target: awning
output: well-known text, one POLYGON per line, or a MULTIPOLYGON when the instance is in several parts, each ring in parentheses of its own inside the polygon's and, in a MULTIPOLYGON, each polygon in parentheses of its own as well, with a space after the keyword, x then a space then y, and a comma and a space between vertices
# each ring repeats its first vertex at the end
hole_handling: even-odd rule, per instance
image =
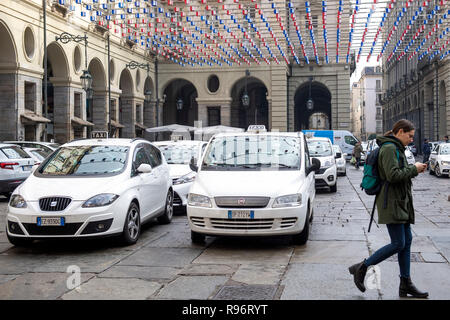
POLYGON ((77 126, 94 126, 94 124, 90 122, 83 119, 76 117, 74 117, 71 119, 72 125, 77 126))
POLYGON ((33 112, 28 111, 20 115, 22 119, 21 119, 23 123, 30 123, 34 124, 39 123, 49 123, 52 121, 44 117, 33 112))
POLYGON ((139 123, 135 123, 135 127, 139 129, 145 130, 147 127, 139 123))
POLYGON ((112 126, 116 128, 125 128, 125 126, 114 120, 111 120, 111 126, 112 126))

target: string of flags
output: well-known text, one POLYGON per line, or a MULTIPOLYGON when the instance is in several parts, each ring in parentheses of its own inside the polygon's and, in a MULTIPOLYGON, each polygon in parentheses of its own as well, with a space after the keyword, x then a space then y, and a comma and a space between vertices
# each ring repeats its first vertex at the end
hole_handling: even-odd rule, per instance
POLYGON ((448 28, 441 29, 450 14, 446 0, 440 0, 430 8, 431 0, 389 0, 383 1, 373 0, 369 10, 368 3, 361 0, 306 1, 300 0, 287 0, 286 16, 283 8, 278 8, 275 0, 247 0, 242 3, 238 0, 225 3, 221 0, 59 0, 59 4, 64 6, 84 19, 108 29, 112 33, 182 66, 225 66, 279 63, 283 60, 287 64, 304 62, 309 65, 311 58, 318 65, 322 59, 328 65, 330 61, 330 48, 336 47, 335 61, 340 64, 341 37, 345 22, 349 29, 345 64, 349 62, 353 52, 357 63, 366 52, 367 62, 376 53, 377 62, 389 51, 386 61, 388 65, 407 56, 410 61, 416 54, 420 60, 427 56, 430 60, 436 57, 443 59, 448 55, 449 32, 448 28), (330 9, 336 15, 336 24, 330 27, 327 15, 330 9), (350 6, 351 16, 346 21, 344 13, 346 4, 350 6), (372 20, 379 19, 375 14, 381 12, 382 16, 374 29, 372 20), (388 20, 394 23, 384 32, 388 20), (298 14, 306 19, 303 23, 298 18, 298 14), (330 30, 337 33, 330 39, 330 30), (316 15, 321 11, 320 24, 316 15), (359 17, 362 12, 367 13, 367 17, 359 17), (310 33, 305 39, 303 31, 310 33), (290 40, 292 35, 296 35, 294 41, 290 40), (409 20, 402 21, 407 15, 409 20), (363 50, 366 45, 371 49, 363 50), (390 43, 395 37, 396 43, 390 43), (371 40, 367 39, 371 33, 371 40), (432 43, 426 44, 431 39, 432 43))

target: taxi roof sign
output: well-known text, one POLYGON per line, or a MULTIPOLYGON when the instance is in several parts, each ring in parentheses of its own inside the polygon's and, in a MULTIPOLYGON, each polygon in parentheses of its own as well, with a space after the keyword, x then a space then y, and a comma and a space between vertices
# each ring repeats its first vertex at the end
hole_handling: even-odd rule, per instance
POLYGON ((182 135, 178 135, 172 134, 171 137, 171 141, 176 142, 180 140, 184 140, 184 136, 182 135))
POLYGON ((252 132, 256 133, 263 132, 267 132, 265 125, 249 125, 248 130, 247 128, 247 132, 252 132))
POLYGON ((106 131, 92 131, 91 134, 91 138, 94 139, 108 139, 108 132, 106 131))

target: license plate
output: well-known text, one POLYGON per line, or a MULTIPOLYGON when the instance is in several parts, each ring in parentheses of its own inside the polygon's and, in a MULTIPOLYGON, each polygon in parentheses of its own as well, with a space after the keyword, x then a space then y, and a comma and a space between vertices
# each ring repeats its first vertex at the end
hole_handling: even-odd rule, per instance
POLYGON ((65 225, 65 221, 64 217, 38 217, 37 220, 37 225, 40 226, 63 226, 65 225))
POLYGON ((30 171, 32 167, 31 165, 27 165, 22 167, 23 169, 23 171, 30 171))
POLYGON ((228 213, 228 218, 231 219, 254 219, 254 211, 248 210, 229 210, 228 213))

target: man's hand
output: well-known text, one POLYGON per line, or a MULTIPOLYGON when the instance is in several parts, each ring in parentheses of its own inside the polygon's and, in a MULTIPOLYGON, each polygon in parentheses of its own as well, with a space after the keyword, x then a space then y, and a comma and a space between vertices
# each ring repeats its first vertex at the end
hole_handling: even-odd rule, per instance
POLYGON ((427 167, 427 164, 425 163, 416 162, 415 165, 417 169, 418 173, 421 173, 425 171, 427 167))

